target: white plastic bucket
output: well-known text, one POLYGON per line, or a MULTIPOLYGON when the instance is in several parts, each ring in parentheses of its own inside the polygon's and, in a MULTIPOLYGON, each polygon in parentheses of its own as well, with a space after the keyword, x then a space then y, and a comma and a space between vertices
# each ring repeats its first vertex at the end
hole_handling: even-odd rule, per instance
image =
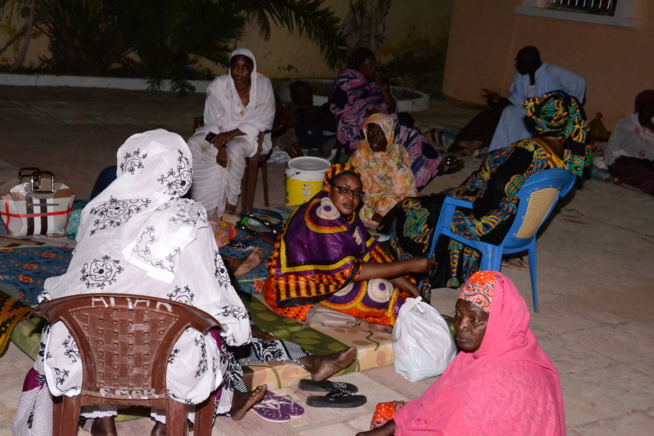
POLYGON ((322 189, 323 181, 326 171, 330 168, 331 164, 328 160, 316 157, 305 156, 291 159, 287 164, 286 172, 285 191, 286 191, 285 204, 293 206, 305 203, 322 189))

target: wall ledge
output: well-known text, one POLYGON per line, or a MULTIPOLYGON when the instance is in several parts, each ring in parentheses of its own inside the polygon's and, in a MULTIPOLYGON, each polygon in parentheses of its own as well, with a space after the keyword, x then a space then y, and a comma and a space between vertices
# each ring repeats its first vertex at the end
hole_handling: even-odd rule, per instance
MULTIPOLYGON (((71 87, 102 88, 132 90, 148 90, 148 84, 145 79, 133 78, 98 77, 80 76, 50 75, 44 74, 0 74, 0 85, 17 86, 38 86, 71 87)), ((189 82, 195 87, 195 93, 205 93, 207 88, 211 81, 207 80, 199 81, 199 80, 189 82)), ((170 82, 167 82, 163 91, 167 92, 172 91, 170 82)))

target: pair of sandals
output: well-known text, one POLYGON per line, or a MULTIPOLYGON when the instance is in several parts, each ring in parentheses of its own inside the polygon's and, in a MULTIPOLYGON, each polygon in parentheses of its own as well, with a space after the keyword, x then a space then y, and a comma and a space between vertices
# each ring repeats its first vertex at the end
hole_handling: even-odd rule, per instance
POLYGON ((359 391, 356 386, 348 383, 332 382, 328 380, 317 382, 305 379, 299 382, 298 388, 305 391, 314 392, 327 392, 326 396, 309 396, 306 401, 307 405, 312 407, 345 408, 352 408, 364 405, 368 401, 365 395, 354 395, 359 391))

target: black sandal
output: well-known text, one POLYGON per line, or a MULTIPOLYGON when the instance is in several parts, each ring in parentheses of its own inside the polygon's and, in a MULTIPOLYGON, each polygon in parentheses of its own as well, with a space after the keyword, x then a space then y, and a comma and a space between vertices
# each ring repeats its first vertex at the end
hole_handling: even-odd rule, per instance
POLYGON ((333 382, 329 380, 319 381, 315 381, 308 379, 301 379, 298 385, 299 389, 304 391, 319 392, 329 392, 335 390, 341 390, 353 394, 358 392, 358 387, 352 384, 341 382, 333 382))
POLYGON ((464 168, 464 162, 458 159, 452 155, 447 155, 445 158, 445 164, 442 169, 439 173, 441 175, 454 173, 464 168))
POLYGON ((313 407, 349 408, 359 407, 363 405, 368 401, 365 395, 355 395, 339 389, 330 391, 326 396, 309 396, 306 401, 306 405, 313 407))

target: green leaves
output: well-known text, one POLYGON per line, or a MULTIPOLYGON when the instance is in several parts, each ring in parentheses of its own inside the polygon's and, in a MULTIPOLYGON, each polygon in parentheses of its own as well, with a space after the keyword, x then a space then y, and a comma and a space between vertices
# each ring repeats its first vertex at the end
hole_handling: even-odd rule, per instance
POLYGON ((198 58, 204 58, 218 64, 227 65, 229 53, 234 42, 242 37, 247 22, 254 22, 260 29, 263 39, 269 39, 273 24, 310 39, 319 47, 330 67, 337 67, 345 56, 345 44, 339 30, 339 19, 318 0, 65 0, 22 0, 0 0, 0 9, 24 10, 27 4, 33 4, 35 26, 46 33, 50 38, 52 58, 47 61, 56 72, 66 74, 102 74, 119 65, 130 65, 137 59, 152 88, 162 89, 168 79, 179 96, 192 91, 192 87, 186 79, 189 66, 198 58))

